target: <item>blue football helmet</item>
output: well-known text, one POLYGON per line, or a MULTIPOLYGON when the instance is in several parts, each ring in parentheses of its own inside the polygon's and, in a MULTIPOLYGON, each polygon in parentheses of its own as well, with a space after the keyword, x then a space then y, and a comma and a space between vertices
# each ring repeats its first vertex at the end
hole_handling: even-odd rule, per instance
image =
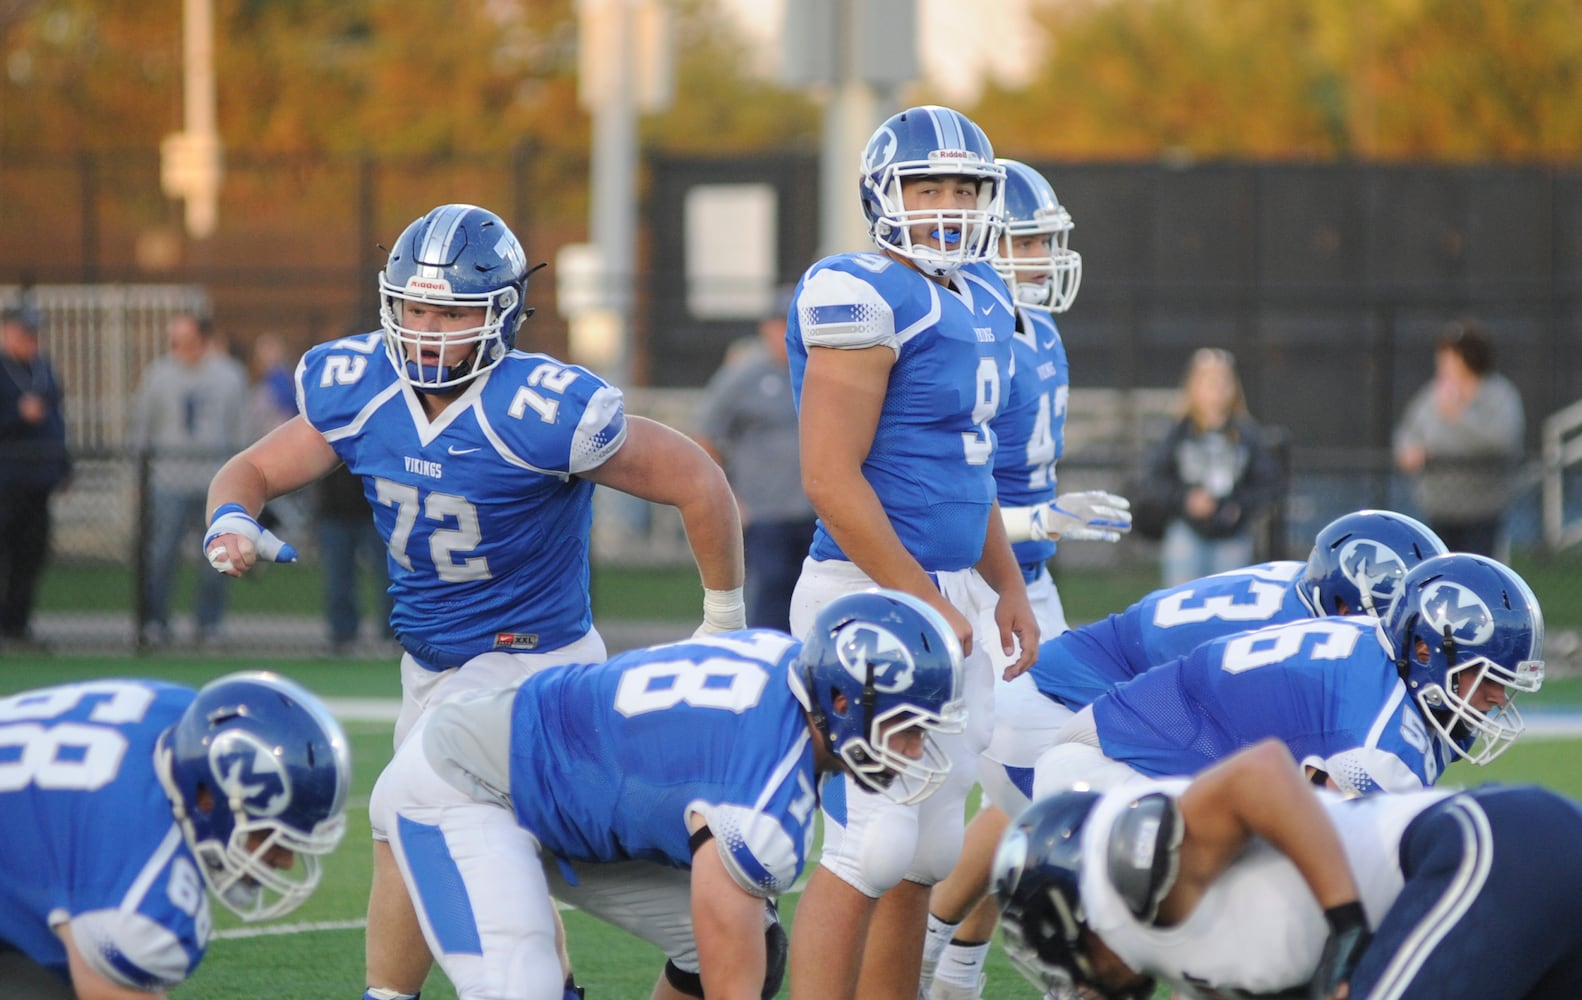
POLYGON ((1398 671, 1429 723, 1449 741, 1459 756, 1484 765, 1506 750, 1525 729, 1513 700, 1518 693, 1538 691, 1544 676, 1544 623, 1537 600, 1525 582, 1512 570, 1493 559, 1470 553, 1451 553, 1427 559, 1407 573, 1393 608, 1380 624, 1396 656, 1398 671), (1493 698, 1488 684, 1499 686, 1493 698))
POLYGON ((1004 204, 1005 228, 1002 249, 994 262, 995 269, 1006 282, 1016 303, 1025 307, 1055 313, 1065 312, 1073 303, 1080 285, 1082 270, 1082 256, 1068 247, 1069 234, 1074 226, 1071 216, 1058 200, 1050 183, 1038 172, 1020 161, 1002 158, 997 161, 1006 171, 1004 204), (1041 252, 1029 255, 1015 254, 1013 244, 1019 237, 1040 236, 1041 252))
POLYGON ((937 106, 921 106, 893 115, 874 132, 865 147, 860 182, 861 201, 872 239, 881 249, 901 255, 932 277, 951 277, 963 264, 991 259, 998 249, 1003 222, 1004 169, 995 162, 992 146, 980 128, 960 112, 937 106), (903 198, 904 183, 929 176, 963 176, 977 179, 977 207, 967 210, 906 210, 903 198), (914 243, 911 229, 920 225, 930 225, 928 242, 914 243))
POLYGON ((504 222, 492 212, 467 204, 441 205, 409 225, 399 237, 379 278, 381 313, 387 351, 400 376, 415 389, 431 391, 449 389, 465 384, 495 366, 514 346, 519 327, 533 311, 524 304, 530 273, 522 246, 504 222), (420 303, 429 307, 483 307, 483 324, 472 328, 446 333, 413 329, 403 324, 406 303, 420 303), (444 364, 446 348, 460 344, 475 345, 475 349, 457 363, 444 364))
POLYGON ((1100 996, 1121 1000, 1147 1000, 1154 992, 1154 983, 1147 979, 1118 991, 1100 985, 1082 937, 1087 925, 1080 889, 1083 830, 1101 794, 1091 791, 1067 791, 1039 799, 1022 812, 1004 833, 991 866, 991 888, 1001 908, 1001 939, 1009 959, 1029 981, 1056 996, 1100 996))
POLYGON ((156 769, 187 844, 198 859, 207 885, 226 906, 248 921, 266 920, 288 913, 312 894, 321 878, 320 857, 334 850, 346 829, 344 812, 351 779, 350 751, 344 732, 319 699, 297 684, 270 672, 251 671, 226 675, 205 685, 178 721, 160 736, 155 755, 156 769), (296 855, 292 868, 273 868, 269 855, 281 848, 296 855))
POLYGON ((936 734, 962 732, 966 714, 963 698, 963 653, 953 631, 939 613, 915 597, 896 591, 879 589, 842 595, 819 611, 797 659, 810 713, 830 752, 842 760, 853 777, 864 789, 881 793, 902 804, 920 802, 938 789, 950 772, 951 758, 934 740, 936 734), (907 754, 909 740, 921 737, 921 756, 907 754))
POLYGON ((1389 612, 1407 572, 1424 560, 1447 552, 1445 544, 1430 528, 1409 516, 1386 510, 1361 510, 1337 517, 1318 532, 1299 585, 1299 596, 1315 616, 1368 614, 1380 619, 1389 612))

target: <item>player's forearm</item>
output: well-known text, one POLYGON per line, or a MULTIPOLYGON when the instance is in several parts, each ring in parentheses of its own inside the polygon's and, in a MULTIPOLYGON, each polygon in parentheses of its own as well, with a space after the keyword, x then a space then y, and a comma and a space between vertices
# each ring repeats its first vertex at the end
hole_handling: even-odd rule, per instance
POLYGON ((1261 837, 1287 856, 1303 876, 1321 907, 1326 909, 1361 898, 1337 831, 1311 785, 1282 744, 1269 742, 1249 750, 1234 787, 1234 809, 1251 834, 1261 837))
POLYGON ((995 592, 1002 595, 1017 589, 1025 589, 1025 584, 1005 527, 997 500, 991 510, 986 532, 983 552, 975 568, 995 592))
POLYGON ((256 517, 270 497, 267 484, 261 471, 249 460, 245 452, 228 460, 210 481, 205 514, 210 516, 216 508, 228 503, 239 504, 256 517))
POLYGON ((703 479, 695 496, 677 506, 704 587, 713 590, 726 590, 742 587, 744 579, 743 538, 738 503, 719 467, 711 462, 713 474, 703 471, 703 479))

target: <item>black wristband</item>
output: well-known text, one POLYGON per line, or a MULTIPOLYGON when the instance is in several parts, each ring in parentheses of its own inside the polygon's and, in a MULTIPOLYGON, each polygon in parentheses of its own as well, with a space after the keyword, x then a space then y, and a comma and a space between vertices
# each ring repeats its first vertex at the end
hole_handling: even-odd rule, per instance
POLYGON ((1366 930, 1368 926, 1365 911, 1360 901, 1352 901, 1329 908, 1324 911, 1324 916, 1332 933, 1339 934, 1354 928, 1360 928, 1366 930))
POLYGON ((694 854, 713 837, 713 833, 709 827, 706 825, 701 827, 690 835, 688 839, 689 851, 694 854))

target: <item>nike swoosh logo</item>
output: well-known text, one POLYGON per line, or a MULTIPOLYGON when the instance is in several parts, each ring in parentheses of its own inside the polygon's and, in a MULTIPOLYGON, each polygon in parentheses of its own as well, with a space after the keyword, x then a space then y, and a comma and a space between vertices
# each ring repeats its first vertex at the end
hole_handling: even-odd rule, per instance
POLYGON ((991 304, 982 308, 982 314, 986 316, 991 315, 995 307, 991 304))
POLYGON ((1052 338, 1047 342, 1041 343, 1040 347, 1045 350, 1049 350, 1054 348, 1056 344, 1056 339, 1052 338))
POLYGON ((448 447, 448 453, 453 456, 457 456, 461 455, 470 454, 481 450, 480 448, 474 447, 475 448, 459 449, 453 445, 448 447))

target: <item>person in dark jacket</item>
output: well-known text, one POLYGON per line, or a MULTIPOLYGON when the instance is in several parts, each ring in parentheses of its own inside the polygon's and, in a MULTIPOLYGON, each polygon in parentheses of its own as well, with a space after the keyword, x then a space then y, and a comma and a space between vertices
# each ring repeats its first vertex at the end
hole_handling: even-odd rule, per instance
POLYGON ((1148 503, 1161 513, 1164 522, 1161 554, 1163 586, 1168 587, 1219 572, 1243 567, 1255 561, 1253 529, 1262 515, 1279 499, 1281 471, 1267 431, 1249 414, 1233 356, 1227 351, 1205 347, 1193 353, 1183 380, 1181 415, 1149 457, 1143 481, 1148 503))
POLYGON ((49 554, 50 526, 49 496, 66 484, 71 470, 62 405, 62 389, 57 375, 38 347, 43 318, 34 306, 25 304, 7 309, 0 318, 0 641, 8 646, 32 644, 31 627, 37 585, 49 554))

